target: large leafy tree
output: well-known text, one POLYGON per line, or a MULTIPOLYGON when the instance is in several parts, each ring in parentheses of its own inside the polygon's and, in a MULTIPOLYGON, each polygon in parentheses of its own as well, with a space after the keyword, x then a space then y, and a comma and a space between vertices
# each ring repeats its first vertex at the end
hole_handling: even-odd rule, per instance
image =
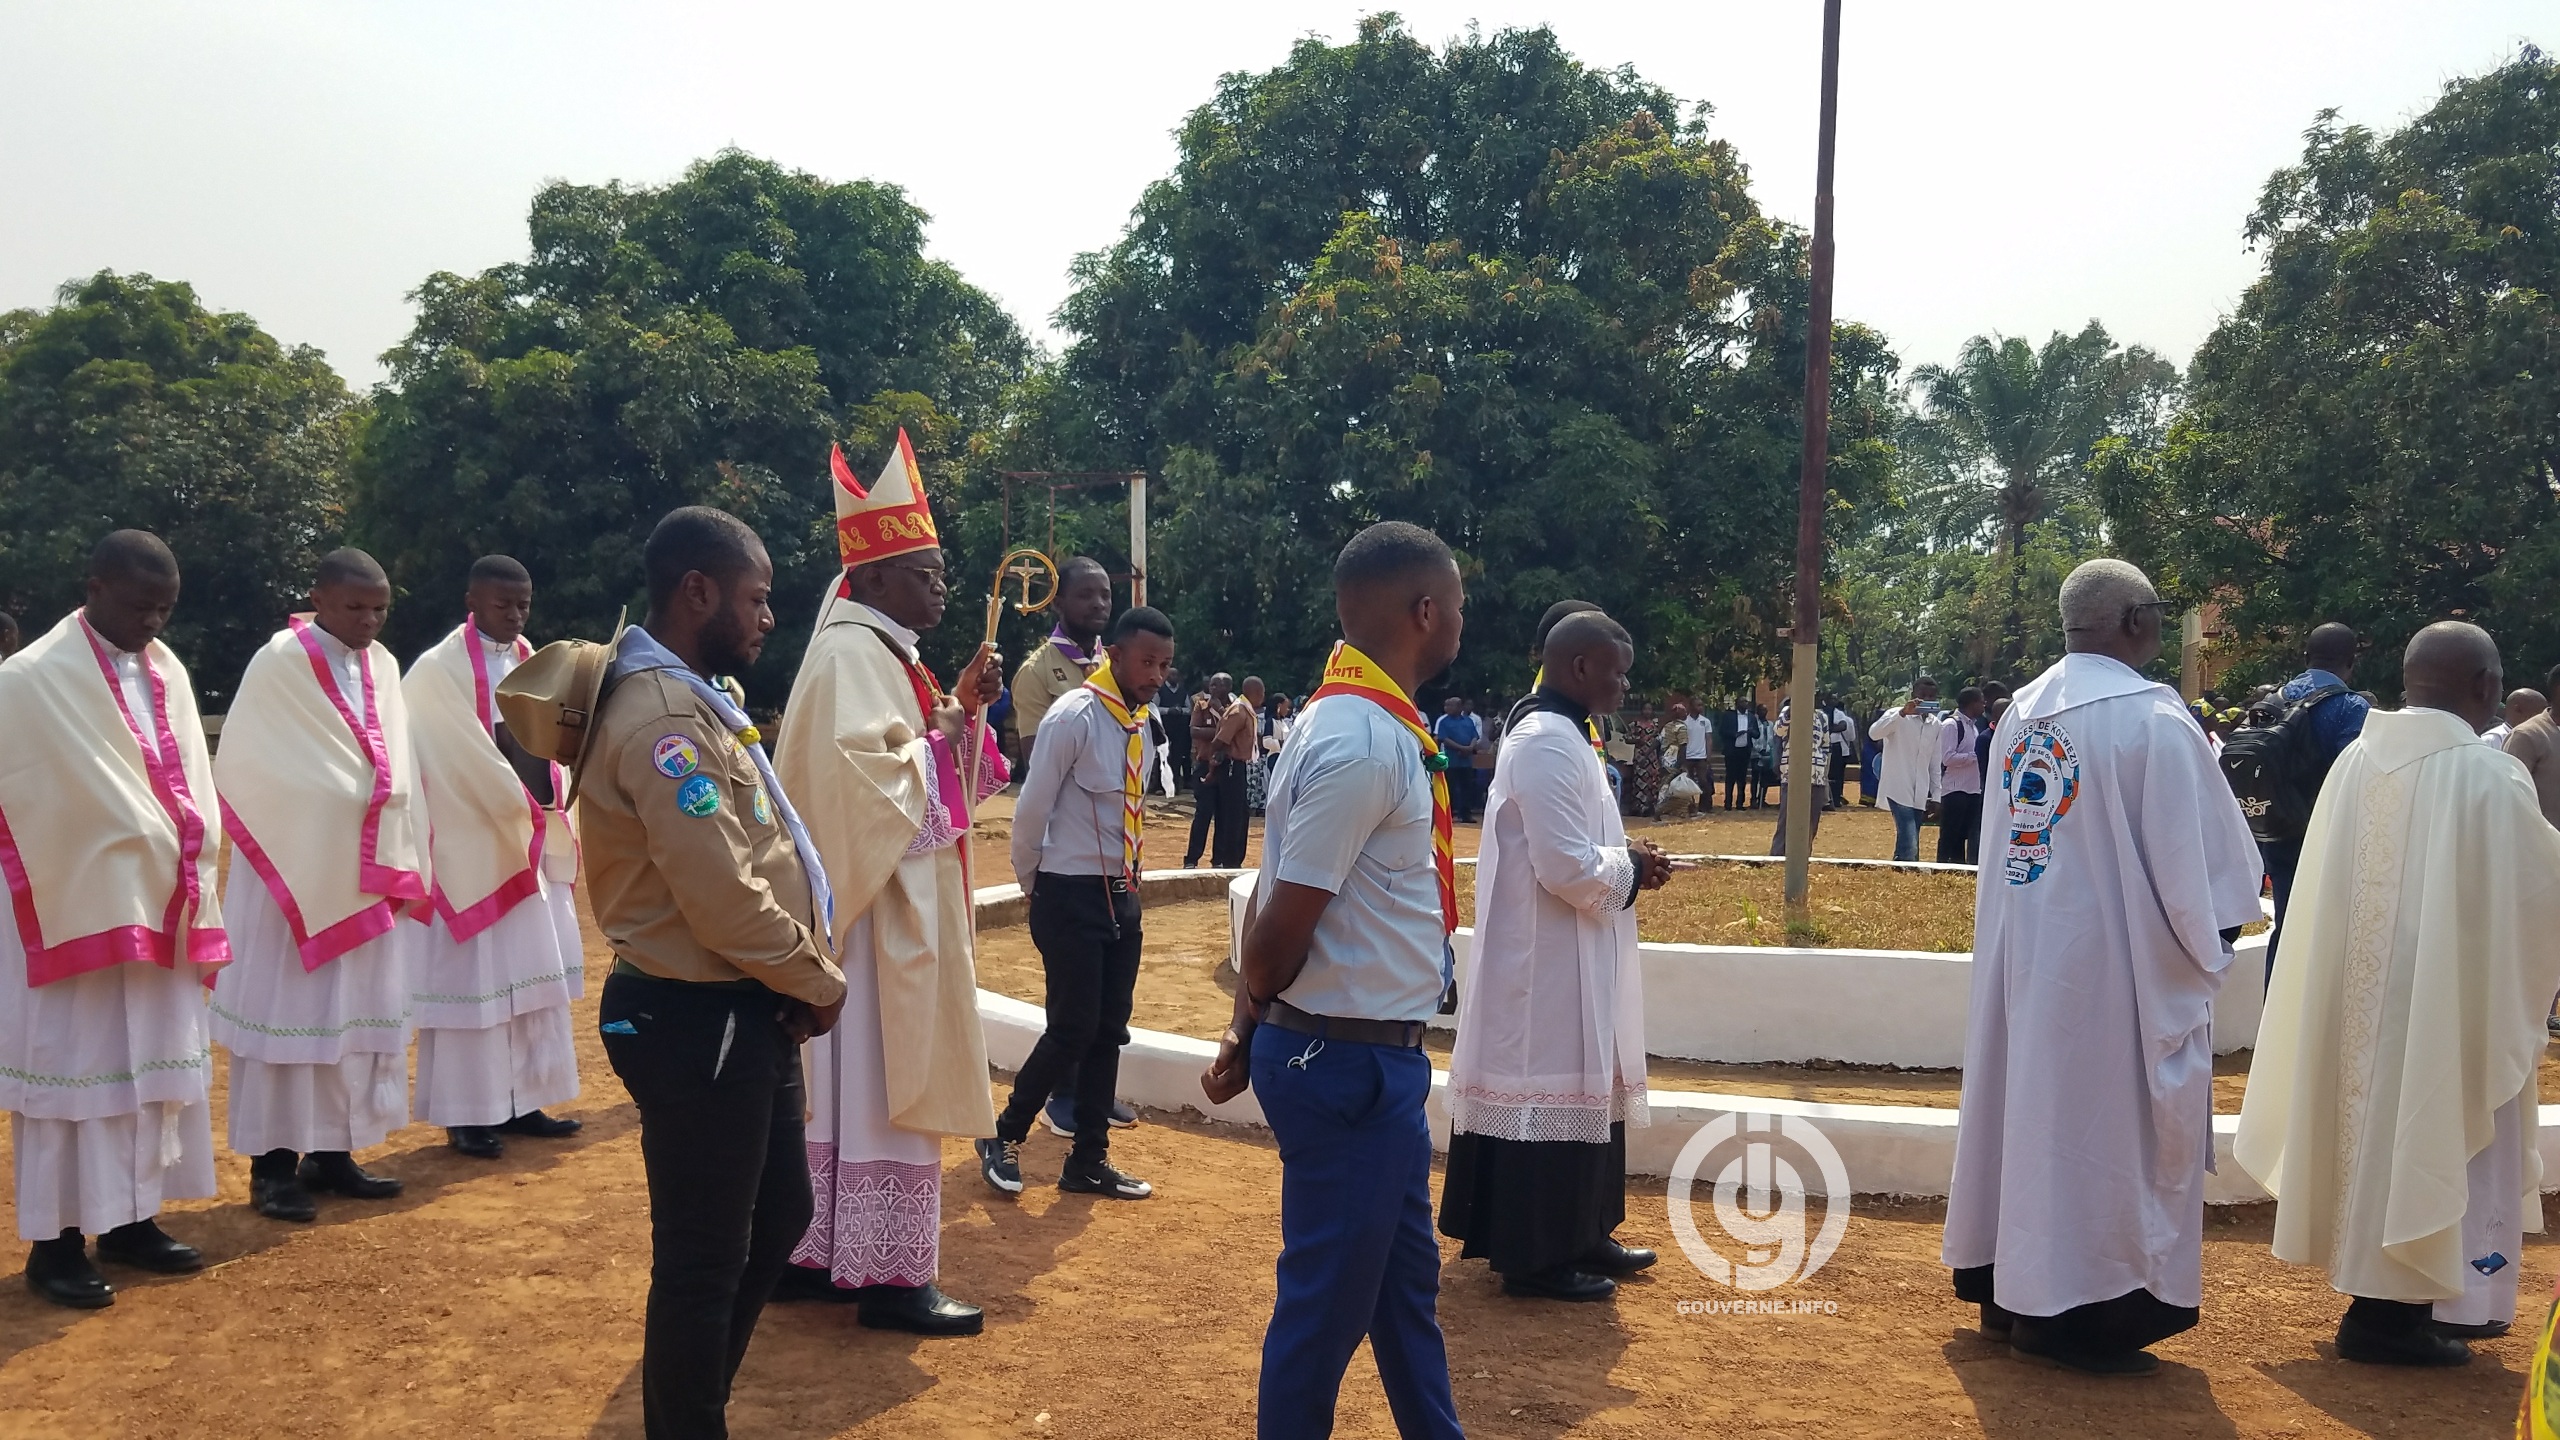
POLYGON ((621 609, 642 606, 641 546, 659 515, 684 503, 720 504, 757 527, 776 559, 778 628, 751 686, 766 703, 780 699, 834 557, 825 454, 839 440, 867 480, 904 424, 931 479, 947 483, 1026 369, 1030 352, 1016 324, 987 296, 923 253, 925 215, 891 185, 831 181, 727 151, 663 187, 551 184, 533 201, 530 259, 467 277, 439 272, 421 286, 413 333, 388 355, 391 375, 358 447, 355 520, 402 590, 393 643, 412 651, 457 620, 463 576, 475 555, 503 550, 526 562, 537 580, 536 632, 603 635, 621 609))
POLYGON ((2190 402, 2159 453, 2115 456, 2112 505, 2152 536, 2187 594, 2219 599, 2244 676, 2271 676, 2293 659, 2307 627, 2332 618, 2354 623, 2374 645, 2356 678, 2381 690, 2396 687, 2398 650, 2415 628, 2452 616, 2485 623, 2507 648, 2512 669, 2560 660, 2560 524, 2560 162, 2560 63, 2529 47, 2495 72, 2452 82, 2429 111, 2388 136, 2320 117, 2299 164, 2275 173, 2247 227, 2266 267, 2190 367, 2190 402))
POLYGON ((2035 566, 2018 564, 2031 532, 2057 500, 2087 500, 2083 473, 2102 439, 2123 434, 2156 439, 2178 377, 2174 365, 2140 347, 2120 348, 2094 319, 2076 335, 2057 331, 2039 348, 2018 337, 1983 335, 1965 341, 1953 366, 1921 365, 1910 376, 1917 408, 1902 430, 1903 477, 1913 520, 1932 545, 1973 545, 1987 539, 2008 595, 2005 611, 1980 615, 1978 634, 2005 636, 1998 661, 2012 675, 2027 668, 2030 648, 2026 579, 2035 566))
MULTIPOLYGON (((1095 417, 1084 426, 1046 425, 1062 459, 1146 468, 1162 477, 1155 572, 1192 653, 1296 687, 1308 680, 1333 626, 1327 573, 1334 550, 1362 524, 1389 517, 1429 524, 1461 550, 1471 585, 1470 640, 1453 683, 1468 690, 1518 690, 1536 616, 1568 594, 1599 601, 1639 628, 1643 683, 1685 686, 1762 671, 1772 660, 1791 552, 1806 305, 1803 238, 1759 214, 1732 148, 1633 72, 1580 65, 1544 29, 1465 39, 1435 52, 1380 15, 1344 46, 1307 39, 1274 71, 1229 76, 1182 128, 1179 164, 1145 193, 1120 244, 1085 259, 1060 320, 1075 335, 1048 403, 1095 417)), ((1846 507, 1874 491, 1885 467, 1890 358, 1877 336, 1852 324, 1838 336, 1833 480, 1846 507)))
POLYGON ((184 283, 105 273, 65 286, 54 309, 0 314, 0 605, 38 629, 80 604, 87 554, 104 532, 121 527, 149 528, 167 540, 181 563, 185 591, 167 637, 189 665, 209 707, 219 709, 252 652, 300 601, 318 551, 340 531, 351 408, 348 391, 315 349, 282 346, 243 314, 208 312, 184 283))

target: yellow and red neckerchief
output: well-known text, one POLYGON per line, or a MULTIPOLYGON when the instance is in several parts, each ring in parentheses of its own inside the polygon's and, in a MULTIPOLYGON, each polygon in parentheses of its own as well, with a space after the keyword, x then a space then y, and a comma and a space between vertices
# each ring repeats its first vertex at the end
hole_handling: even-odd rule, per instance
MULTIPOLYGON (((1604 766, 1606 761, 1606 746, 1595 718, 1587 715, 1582 725, 1592 749, 1603 758, 1604 766)), ((1542 664, 1533 675, 1532 691, 1543 688, 1544 673, 1542 664)))
POLYGON ((1132 707, 1124 702, 1107 654, 1083 683, 1124 732, 1126 741, 1123 787, 1122 829, 1124 874, 1133 884, 1142 873, 1143 829, 1143 760, 1145 724, 1150 712, 1146 705, 1132 707))
POLYGON ((1354 695, 1375 703, 1411 732, 1420 746, 1423 763, 1430 778, 1433 801, 1433 844, 1445 933, 1457 929, 1457 906, 1454 879, 1454 821, 1445 771, 1448 762, 1435 735, 1424 722, 1411 698, 1381 667, 1347 642, 1337 642, 1327 661, 1321 683, 1310 698, 1310 703, 1335 695, 1354 695))

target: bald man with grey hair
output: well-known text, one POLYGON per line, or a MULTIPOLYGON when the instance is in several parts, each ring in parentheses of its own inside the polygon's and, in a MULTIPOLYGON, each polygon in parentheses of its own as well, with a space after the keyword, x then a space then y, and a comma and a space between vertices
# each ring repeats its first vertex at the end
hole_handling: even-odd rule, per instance
POLYGON ((2145 1374, 2158 1368, 2147 1347, 2199 1323, 2203 1178, 2211 1143, 2211 1011, 2242 926, 2258 916, 2259 860, 2237 803, 2178 693, 2140 673, 2160 655, 2165 602, 2138 568, 2106 558, 2076 568, 2060 591, 2068 654, 2017 694, 1992 741, 1978 879, 1976 945, 1956 1155, 1942 1252, 1960 1300, 1980 1305, 1982 1331, 2030 1359, 2098 1375, 2145 1374))

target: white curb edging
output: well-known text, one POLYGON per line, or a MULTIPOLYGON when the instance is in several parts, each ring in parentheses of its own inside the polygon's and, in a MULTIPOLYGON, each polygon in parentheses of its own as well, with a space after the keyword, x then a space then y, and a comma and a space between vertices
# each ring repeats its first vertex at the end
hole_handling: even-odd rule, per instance
MULTIPOLYGON (((1725 1115, 1797 1116, 1813 1121, 1839 1153, 1854 1193, 1943 1199, 1952 1180, 1957 1114, 1954 1108, 1836 1104, 1708 1092, 1653 1090, 1650 1095, 1652 1124, 1628 1130, 1627 1170, 1632 1176, 1665 1177, 1691 1134, 1725 1115)), ((1199 1078, 1214 1059, 1217 1045, 1202 1039, 1134 1028, 1120 1059, 1120 1097, 1140 1106, 1267 1129, 1251 1090, 1224 1104, 1209 1105, 1199 1078)), ((977 998, 990 1064, 1008 1074, 1017 1070, 1046 1026, 1038 1006, 982 989, 977 998)), ((2239 1205, 2271 1198, 2237 1164, 2230 1151, 2239 1118, 2220 1114, 2212 1119, 2214 1168, 2205 1178, 2206 1203, 2239 1205)), ((2539 1107, 2539 1143, 2547 1189, 2560 1189, 2560 1104, 2539 1107)), ((1435 1149, 1447 1149, 1446 1071, 1435 1068, 1429 1110, 1435 1149)), ((1151 892, 1173 877, 1232 879, 1243 872, 1150 872, 1140 883, 1151 892)), ((981 907, 1021 899, 1017 886, 980 889, 975 896, 981 907)), ((2233 965, 2263 977, 2263 960, 2246 947, 2233 965)))

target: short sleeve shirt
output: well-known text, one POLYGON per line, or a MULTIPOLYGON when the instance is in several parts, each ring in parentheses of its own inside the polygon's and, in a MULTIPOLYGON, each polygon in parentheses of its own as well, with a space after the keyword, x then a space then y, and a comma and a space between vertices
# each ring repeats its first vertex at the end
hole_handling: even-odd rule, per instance
POLYGON ((1013 705, 1011 721, 1016 737, 1035 736, 1045 715, 1058 699, 1079 689, 1097 662, 1079 661, 1063 652, 1052 637, 1033 651, 1016 671, 1010 689, 1013 705))
POLYGON ((1358 696, 1338 695, 1318 700, 1305 711, 1268 784, 1263 874, 1334 894, 1317 926, 1305 967, 1280 997, 1304 1012, 1338 1018, 1395 1021, 1424 1021, 1436 1011, 1443 989, 1446 945, 1432 841, 1433 796, 1416 737, 1376 704, 1358 696))

